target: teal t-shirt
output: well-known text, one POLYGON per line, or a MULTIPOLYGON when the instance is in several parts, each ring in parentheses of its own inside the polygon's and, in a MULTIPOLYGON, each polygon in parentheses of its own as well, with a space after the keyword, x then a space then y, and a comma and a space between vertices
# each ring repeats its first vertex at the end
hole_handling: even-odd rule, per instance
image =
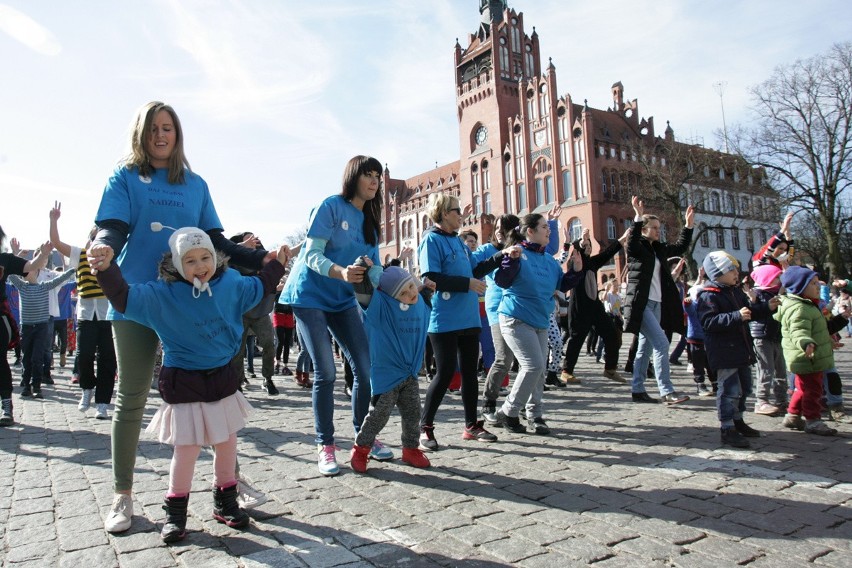
MULTIPOLYGON (((442 234, 434 231, 427 231, 418 248, 419 264, 422 275, 432 272, 469 278, 473 278, 472 268, 477 264, 469 249, 457 235, 442 234)), ((438 291, 432 296, 432 306, 429 329, 429 333, 441 333, 472 328, 481 328, 477 293, 470 291, 460 292, 438 291)))
POLYGON ((554 293, 558 288, 562 277, 562 270, 558 262, 548 254, 522 249, 520 260, 520 269, 509 288, 503 289, 503 295, 497 313, 518 319, 537 329, 545 329, 549 327, 550 314, 555 310, 554 293))
POLYGON ((243 329, 242 317, 245 312, 259 302, 263 296, 263 286, 260 278, 253 276, 243 276, 234 269, 226 269, 223 274, 210 282, 212 296, 203 291, 198 298, 193 298, 193 286, 186 282, 167 283, 161 280, 130 286, 125 317, 155 330, 163 343, 164 365, 189 370, 213 369, 225 365, 236 355, 240 347, 243 329))
MULTIPOLYGON (((363 237, 364 213, 338 194, 327 198, 316 208, 310 214, 307 236, 328 241, 323 255, 339 266, 347 266, 352 264, 361 256, 367 256, 377 265, 381 264, 378 254, 378 246, 368 244, 363 237)), ((306 262, 307 248, 303 246, 279 298, 279 303, 304 308, 312 308, 330 312, 341 312, 357 305, 352 284, 335 278, 321 275, 307 266, 306 262)))
POLYGON ((373 396, 390 391, 398 384, 409 377, 417 378, 424 359, 430 310, 423 299, 419 297, 416 304, 404 304, 380 290, 375 292, 365 315, 365 327, 368 334, 370 349, 371 371, 370 379, 373 396))
MULTIPOLYGON (((173 228, 197 227, 205 231, 222 228, 206 183, 201 177, 187 170, 183 184, 169 184, 167 169, 156 169, 150 177, 141 176, 136 168, 131 169, 121 166, 114 171, 104 190, 96 217, 96 222, 113 219, 125 222, 129 225, 127 241, 122 251, 116 251, 118 264, 126 281, 131 284, 153 281, 157 279, 158 265, 164 253, 169 250, 168 241, 173 231, 166 229, 156 233, 150 229, 150 223, 156 221, 173 228)), ((107 318, 115 320, 123 319, 122 314, 114 311, 110 305, 107 318)))

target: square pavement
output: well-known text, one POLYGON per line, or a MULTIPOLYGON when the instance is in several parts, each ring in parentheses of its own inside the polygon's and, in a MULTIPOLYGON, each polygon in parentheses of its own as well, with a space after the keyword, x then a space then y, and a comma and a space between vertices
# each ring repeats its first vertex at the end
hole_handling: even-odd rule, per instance
MULTIPOLYGON (((429 455, 433 468, 418 471, 399 462, 399 417, 393 415, 381 438, 398 456, 393 462, 370 462, 367 475, 355 474, 347 464, 352 441, 351 416, 340 373, 334 399, 340 475, 328 479, 317 474, 310 392, 297 386, 290 377, 275 376, 281 395, 269 397, 256 378, 245 391, 256 412, 240 435, 239 458, 242 476, 270 499, 251 513, 251 527, 241 532, 212 520, 212 454, 204 449, 196 467, 186 540, 165 546, 159 538, 172 449, 142 432, 135 472, 133 528, 125 534, 108 535, 102 525, 111 503, 110 423, 78 411, 79 386, 70 384, 70 368, 54 369, 55 386, 44 386, 44 401, 19 398, 20 370, 13 369, 15 425, 0 430, 0 537, 2 566, 286 567, 449 566, 491 567, 650 566, 852 566, 852 477, 849 424, 835 424, 841 435, 827 439, 781 428, 781 419, 747 414, 747 421, 763 433, 747 451, 720 448, 714 400, 697 396, 674 407, 631 403, 630 386, 601 377, 602 366, 582 353, 575 373, 584 384, 545 393, 545 416, 553 432, 550 436, 512 434, 495 427, 499 441, 491 444, 462 440, 463 417, 460 396, 448 394, 438 412, 435 434, 443 449, 429 455)), ((849 395, 852 370, 852 344, 836 352, 837 366, 849 395)), ((671 367, 676 388, 692 395, 694 385, 684 366, 671 367)), ((161 400, 153 389, 145 411, 144 429, 161 400)), ((620 361, 623 366, 631 335, 626 335, 620 361)), ((648 391, 654 396, 655 381, 648 379, 648 391)))

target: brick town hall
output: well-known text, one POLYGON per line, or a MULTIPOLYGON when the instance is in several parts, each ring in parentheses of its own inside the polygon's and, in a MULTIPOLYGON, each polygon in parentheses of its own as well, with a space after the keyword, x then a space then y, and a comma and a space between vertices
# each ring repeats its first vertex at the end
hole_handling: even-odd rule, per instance
MULTIPOLYGON (((455 43, 456 102, 459 125, 460 159, 404 180, 391 178, 385 170, 381 254, 383 262, 397 256, 404 246, 415 248, 428 225, 427 208, 430 194, 443 191, 459 197, 462 206, 473 203, 473 213, 465 221, 463 229, 471 228, 480 235, 480 244, 490 238, 494 218, 507 212, 521 216, 530 212, 545 213, 557 203, 563 208, 560 221, 576 239, 584 227, 590 227, 595 249, 620 235, 633 218, 630 196, 638 190, 643 177, 637 154, 651 153, 667 142, 681 148, 690 175, 684 175, 680 200, 685 209, 686 200, 697 205, 695 258, 699 264, 708 250, 725 249, 741 259, 743 270, 748 268, 748 258, 778 226, 777 195, 763 183, 763 172, 750 168, 739 157, 674 141, 674 131, 668 126, 662 138, 656 135, 653 118, 640 118, 637 100, 624 100, 624 88, 620 81, 611 86, 612 107, 602 111, 573 101, 570 94, 559 95, 555 66, 550 62, 542 67, 538 33, 526 34, 523 14, 508 8, 505 1, 480 1, 480 28, 467 39, 467 48, 455 43)), ((614 264, 599 271, 603 280, 620 274, 626 260, 623 252, 615 257, 614 264)), ((663 213, 663 238, 675 241, 680 225, 663 213)), ((666 157, 654 155, 645 165, 666 166, 666 157)))

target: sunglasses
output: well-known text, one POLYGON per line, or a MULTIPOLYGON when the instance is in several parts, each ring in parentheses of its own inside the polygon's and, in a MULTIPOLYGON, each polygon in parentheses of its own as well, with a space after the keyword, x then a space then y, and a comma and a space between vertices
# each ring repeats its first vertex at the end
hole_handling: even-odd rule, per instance
POLYGON ((461 214, 461 209, 457 207, 458 208, 451 208, 446 211, 448 212, 456 211, 460 216, 461 214))

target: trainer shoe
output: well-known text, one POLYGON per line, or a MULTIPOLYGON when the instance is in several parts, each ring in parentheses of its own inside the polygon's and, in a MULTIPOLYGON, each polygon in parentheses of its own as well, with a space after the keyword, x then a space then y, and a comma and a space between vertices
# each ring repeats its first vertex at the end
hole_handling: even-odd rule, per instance
POLYGON ((760 432, 753 428, 749 426, 741 419, 739 420, 734 420, 734 426, 737 431, 744 436, 748 438, 755 438, 760 437, 760 432))
POLYGON ((426 451, 436 451, 439 449, 439 445, 434 435, 434 425, 425 425, 421 427, 421 433, 419 441, 419 449, 426 451))
POLYGON ((670 393, 663 396, 662 399, 663 402, 668 405, 672 405, 677 404, 690 400, 689 396, 674 391, 670 393))
POLYGON ((824 436, 833 436, 837 434, 837 430, 828 426, 821 420, 808 420, 804 426, 804 430, 806 433, 824 436))
POLYGON ((112 533, 119 533, 127 531, 130 527, 133 514, 133 503, 131 495, 120 493, 115 494, 111 509, 105 522, 105 531, 112 533))
POLYGON ((626 379, 615 369, 605 369, 602 373, 604 377, 617 382, 622 383, 626 383, 626 379))
POLYGON ((792 429, 803 431, 805 428, 805 420, 801 416, 794 414, 787 413, 781 425, 787 428, 792 429))
POLYGON ((490 425, 494 425, 497 423, 496 412, 496 401, 485 400, 481 411, 481 415, 484 421, 490 425))
POLYGON ((484 429, 482 421, 478 421, 470 426, 466 426, 462 434, 462 438, 466 440, 475 440, 485 442, 493 442, 498 440, 497 436, 484 429))
POLYGON ((845 412, 843 404, 837 404, 835 405, 831 405, 828 407, 829 415, 832 420, 836 422, 845 422, 848 420, 848 416, 845 412))
POLYGON ((563 382, 567 384, 573 384, 577 385, 582 384, 582 381, 571 373, 569 373, 566 371, 562 371, 560 377, 563 382))
POLYGON ((778 407, 768 402, 758 402, 755 407, 755 414, 770 416, 777 416, 783 410, 778 407))
POLYGON ((712 391, 708 388, 706 384, 702 382, 697 384, 696 388, 696 392, 698 396, 704 397, 708 397, 713 395, 712 391))
POLYGON ((721 441, 723 445, 725 445, 737 448, 749 448, 750 446, 749 440, 734 428, 723 428, 721 431, 721 441))
POLYGON ((497 411, 496 416, 499 424, 502 424, 504 428, 509 432, 516 433, 527 433, 527 429, 520 421, 519 417, 511 417, 505 414, 502 409, 497 411))
POLYGON ((14 424, 13 411, 13 407, 12 398, 4 399, 0 400, 0 405, 2 405, 2 412, 0 412, 0 426, 4 427, 8 426, 12 426, 14 424))
POLYGON ((246 510, 253 509, 267 502, 268 498, 265 494, 253 488, 253 487, 243 480, 238 480, 237 503, 241 508, 246 510))
POLYGON ((528 421, 528 429, 538 435, 549 435, 551 431, 542 417, 536 417, 528 421))
POLYGON ((44 397, 40 389, 33 389, 32 394, 33 398, 36 399, 43 399, 44 397))
POLYGON ((86 412, 90 407, 93 394, 93 389, 83 389, 81 394, 81 398, 77 408, 81 412, 86 412))
POLYGON ((327 445, 317 444, 318 454, 318 469, 321 474, 327 476, 333 476, 339 474, 339 467, 337 463, 335 454, 336 446, 332 445, 327 445))
POLYGON ((360 473, 366 473, 369 454, 371 450, 369 446, 360 446, 356 444, 351 448, 350 459, 350 466, 353 471, 360 473))
POLYGON ((658 403, 659 401, 651 397, 645 391, 640 393, 632 393, 632 401, 638 403, 658 403))
POLYGON ((95 417, 96 419, 105 420, 109 419, 108 410, 108 405, 105 403, 98 403, 96 406, 96 412, 95 417))
POLYGON ((431 466, 430 462, 423 452, 423 451, 417 448, 403 448, 402 453, 402 461, 416 468, 427 468, 431 466))
POLYGON ((368 454, 369 459, 373 459, 379 461, 386 461, 394 459, 394 455, 391 449, 385 446, 382 442, 377 439, 376 438, 368 454))

